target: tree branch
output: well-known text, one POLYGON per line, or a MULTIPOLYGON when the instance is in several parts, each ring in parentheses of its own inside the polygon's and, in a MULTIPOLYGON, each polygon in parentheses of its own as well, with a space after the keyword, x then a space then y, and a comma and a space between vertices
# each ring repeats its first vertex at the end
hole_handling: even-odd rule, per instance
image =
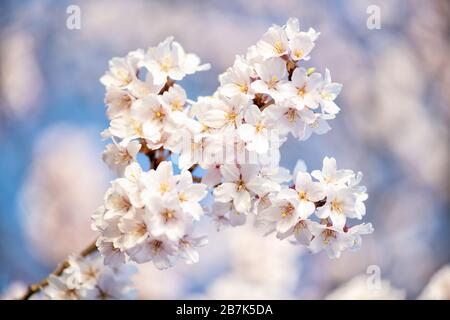
MULTIPOLYGON (((22 296, 21 300, 27 300, 34 294, 41 291, 44 287, 48 285, 48 280, 50 275, 60 276, 63 272, 69 265, 69 263, 67 259, 66 260, 59 264, 53 272, 48 276, 44 279, 37 283, 29 286, 27 292, 22 296)), ((96 243, 96 241, 94 241, 80 253, 79 256, 84 257, 85 257, 91 254, 97 250, 96 243)))

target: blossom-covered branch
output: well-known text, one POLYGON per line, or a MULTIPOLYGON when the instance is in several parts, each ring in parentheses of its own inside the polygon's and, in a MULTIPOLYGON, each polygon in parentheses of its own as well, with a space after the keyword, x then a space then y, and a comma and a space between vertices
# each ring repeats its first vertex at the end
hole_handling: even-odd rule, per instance
MULTIPOLYGON (((46 278, 42 280, 38 283, 30 285, 25 293, 22 298, 22 300, 27 300, 31 298, 34 294, 38 293, 42 290, 49 285, 49 282, 52 277, 56 277, 61 276, 62 273, 69 267, 70 263, 68 259, 59 264, 55 270, 46 278)), ((82 258, 91 254, 97 250, 95 240, 78 255, 82 258)))
MULTIPOLYGON (((116 268, 128 262, 142 263, 150 261, 159 269, 169 268, 180 260, 195 264, 199 259, 197 248, 207 244, 207 237, 195 233, 195 225, 206 214, 216 222, 218 227, 243 225, 249 215, 255 215, 256 225, 268 234, 275 233, 278 239, 289 239, 308 248, 312 252, 326 251, 330 258, 338 258, 343 250, 360 247, 361 236, 372 232, 371 224, 352 225, 351 221, 362 219, 365 214, 366 187, 360 185, 362 173, 338 169, 335 158, 325 157, 321 170, 306 172, 306 166, 300 160, 293 173, 279 165, 281 156, 280 148, 290 135, 303 142, 313 134, 325 134, 331 129, 328 122, 334 119, 340 110, 335 101, 343 86, 332 81, 329 69, 322 75, 313 67, 305 66, 320 34, 313 29, 301 32, 298 20, 290 18, 285 26, 272 25, 256 45, 250 47, 245 54, 236 56, 234 64, 219 76, 220 86, 212 95, 192 101, 178 81, 191 74, 208 69, 195 54, 185 52, 181 45, 169 37, 157 46, 144 50, 140 49, 110 60, 109 69, 100 80, 106 88, 105 103, 110 124, 101 136, 112 139, 103 154, 103 160, 118 175, 105 194, 104 204, 94 213, 92 226, 100 235, 96 243, 106 265, 116 268), (136 157, 140 151, 148 156, 150 170, 144 170, 136 157)), ((63 288, 72 288, 65 283, 63 288)))

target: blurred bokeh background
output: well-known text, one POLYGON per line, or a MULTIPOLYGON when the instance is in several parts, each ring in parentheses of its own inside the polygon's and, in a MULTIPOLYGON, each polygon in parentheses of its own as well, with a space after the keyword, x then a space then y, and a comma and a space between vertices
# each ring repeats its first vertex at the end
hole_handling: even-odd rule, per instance
MULTIPOLYGON (((333 130, 324 136, 314 136, 303 144, 290 139, 283 147, 282 165, 292 169, 298 158, 305 160, 310 170, 320 168, 323 156, 334 156, 341 167, 362 171, 369 194, 367 220, 373 223, 376 232, 364 238, 362 250, 347 252, 338 260, 329 260, 325 254, 311 255, 290 244, 261 236, 248 226, 216 233, 213 223, 206 222, 202 229, 210 234, 210 244, 201 250, 201 262, 196 265, 179 265, 167 271, 158 271, 150 264, 142 266, 137 281, 141 298, 316 298, 357 297, 417 298, 433 275, 450 261, 449 167, 450 77, 450 5, 448 1, 393 0, 313 1, 288 0, 132 1, 91 0, 81 1, 11 1, 0 1, 0 291, 20 289, 20 284, 39 280, 69 253, 78 251, 96 237, 90 230, 89 216, 100 204, 112 174, 101 161, 102 141, 99 134, 107 125, 103 104, 104 88, 98 81, 111 57, 124 55, 131 50, 157 44, 171 34, 189 51, 194 52, 214 67, 209 71, 188 77, 182 82, 191 99, 212 93, 218 85, 217 76, 233 63, 234 57, 256 42, 272 23, 283 25, 290 16, 299 18, 302 30, 314 27, 321 35, 307 65, 316 67, 321 73, 328 66, 334 79, 345 86, 337 101, 343 110, 331 124, 333 130), (365 285, 369 265, 380 266, 383 290, 370 294, 365 285), (81 30, 66 29, 67 6, 77 4, 81 10, 81 30), (369 30, 366 25, 368 5, 380 6, 381 29, 369 30)), ((446 285, 440 292, 450 299, 450 273, 447 269, 436 286, 446 285)))

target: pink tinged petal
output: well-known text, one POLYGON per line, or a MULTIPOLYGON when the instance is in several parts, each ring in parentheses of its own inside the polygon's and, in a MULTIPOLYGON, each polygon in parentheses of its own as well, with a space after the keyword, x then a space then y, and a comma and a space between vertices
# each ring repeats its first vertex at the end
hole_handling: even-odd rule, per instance
POLYGON ((301 200, 297 208, 298 211, 301 219, 305 219, 309 217, 315 211, 315 207, 314 203, 309 201, 301 200))
POLYGON ((292 214, 292 215, 282 218, 279 221, 276 228, 277 232, 284 233, 288 232, 295 224, 297 221, 296 217, 292 214))
POLYGON ((241 190, 237 192, 234 192, 233 203, 236 209, 239 213, 247 213, 250 211, 251 205, 251 198, 249 193, 245 190, 241 190))
POLYGON ((245 224, 247 216, 246 214, 237 212, 234 210, 233 209, 230 213, 230 225, 234 227, 235 226, 237 226, 245 224))
POLYGON ((357 234, 364 235, 371 234, 374 230, 371 223, 366 223, 358 225, 351 227, 348 232, 351 234, 357 234))
POLYGON ((308 199, 313 202, 316 202, 321 200, 325 198, 326 197, 326 193, 322 185, 322 184, 316 182, 309 184, 308 195, 308 199))
POLYGON ((221 128, 227 122, 227 118, 226 120, 227 114, 222 110, 215 109, 213 110, 209 110, 205 115, 203 121, 204 124, 210 127, 215 128, 221 128))
POLYGON ((251 142, 248 143, 252 145, 251 149, 255 151, 260 154, 263 154, 267 152, 269 148, 269 143, 267 139, 264 135, 260 133, 261 134, 256 134, 251 142))
POLYGON ((331 114, 336 114, 340 112, 340 109, 334 101, 323 101, 323 108, 324 112, 331 114))
POLYGON ((259 166, 258 165, 246 164, 242 164, 241 167, 240 172, 242 176, 242 180, 246 183, 250 183, 252 179, 254 179, 258 174, 260 170, 259 166))
POLYGON ((197 201, 195 202, 202 200, 207 194, 206 185, 202 184, 196 184, 198 183, 190 185, 187 189, 182 191, 183 192, 187 198, 188 201, 197 201))
POLYGON ((318 235, 312 239, 308 247, 309 250, 313 253, 317 253, 323 250, 324 246, 323 239, 321 235, 318 235))
POLYGON ((206 172, 203 176, 201 181, 205 184, 210 187, 212 187, 220 183, 221 181, 221 177, 222 177, 219 169, 218 169, 214 167, 212 168, 207 170, 206 172))
POLYGON ((330 216, 331 222, 332 220, 333 226, 334 228, 342 230, 342 229, 345 225, 346 221, 346 217, 344 214, 335 212, 336 211, 331 211, 330 216))
POLYGON ((198 251, 193 248, 189 246, 184 248, 183 249, 183 254, 187 264, 193 264, 198 263, 199 259, 199 255, 198 251))
POLYGON ((297 174, 295 182, 295 187, 297 191, 306 191, 306 188, 311 181, 311 177, 309 174, 309 173, 299 171, 297 174))
POLYGON ((169 268, 171 265, 169 258, 166 256, 160 255, 158 255, 153 258, 153 262, 156 268, 160 270, 163 270, 169 268))
POLYGON ((338 259, 341 255, 341 248, 333 241, 331 244, 330 242, 326 249, 327 254, 330 259, 338 259))
POLYGON ((331 128, 327 122, 327 121, 319 117, 313 125, 311 125, 314 132, 317 134, 321 135, 326 133, 331 130, 331 128))
POLYGON ((320 181, 324 181, 322 180, 324 179, 322 171, 318 170, 314 170, 311 172, 311 176, 320 181))
POLYGON ((357 218, 360 219, 366 214, 366 209, 365 204, 361 201, 357 201, 355 205, 355 210, 354 208, 357 218))
POLYGON ((184 222, 182 221, 177 221, 175 222, 167 223, 165 227, 165 233, 168 239, 172 241, 178 241, 184 234, 185 233, 184 229, 184 222))
POLYGON ((147 242, 144 243, 127 250, 127 254, 132 258, 132 260, 138 263, 144 263, 149 261, 152 260, 153 255, 151 249, 150 244, 147 242))
POLYGON ((278 207, 270 207, 262 211, 258 214, 258 219, 265 220, 271 222, 276 222, 279 220, 280 216, 280 208, 278 207))
POLYGON ((297 96, 297 91, 298 89, 291 83, 293 82, 285 82, 281 84, 280 84, 277 88, 280 94, 281 94, 286 97, 290 97, 297 96))
POLYGON ((335 158, 333 158, 325 157, 323 160, 323 167, 322 169, 323 175, 328 176, 334 176, 335 172, 336 174, 337 166, 335 158))
POLYGON ((181 206, 184 212, 189 213, 195 220, 199 220, 200 218, 203 214, 203 209, 199 203, 190 201, 189 201, 181 203, 181 206))
POLYGON ((154 143, 158 142, 161 138, 161 131, 160 127, 151 122, 148 121, 143 124, 142 129, 143 138, 147 139, 154 143))
MULTIPOLYGON (((257 74, 263 81, 270 80, 270 76, 269 72, 267 72, 266 67, 267 66, 262 63, 259 63, 255 65, 255 70, 257 74)), ((254 83, 257 81, 253 82, 254 83)))
POLYGON ((220 171, 223 177, 226 182, 231 182, 238 181, 240 177, 240 172, 236 165, 223 165, 220 167, 220 171))
POLYGON ((249 124, 244 124, 239 127, 238 132, 241 139, 247 142, 253 140, 256 134, 256 128, 249 124))
POLYGON ((294 190, 290 188, 285 188, 287 189, 283 189, 277 194, 278 198, 283 199, 289 200, 290 199, 295 199, 299 196, 298 195, 297 191, 294 190))
POLYGON ((246 113, 245 112, 245 117, 244 117, 246 122, 251 124, 255 124, 261 121, 262 117, 262 113, 257 106, 253 105, 251 105, 248 109, 246 113))
POLYGON ((271 68, 274 76, 275 75, 277 77, 278 81, 285 79, 287 75, 286 64, 286 63, 283 59, 279 58, 273 58, 272 61, 271 68))
POLYGON ((308 78, 307 75, 307 71, 303 68, 296 68, 293 73, 292 76, 291 80, 294 85, 298 88, 300 88, 307 84, 306 83, 308 78))
POLYGON ((303 120, 299 119, 295 122, 295 123, 291 130, 294 137, 298 139, 303 139, 305 136, 306 127, 306 123, 303 120))
POLYGON ((264 179, 259 177, 255 177, 255 178, 250 181, 251 182, 246 183, 246 188, 253 193, 262 196, 268 192, 272 191, 270 187, 271 186, 266 184, 264 179))
POLYGON ((312 234, 309 229, 305 226, 306 227, 294 227, 294 228, 293 232, 295 237, 299 243, 308 246, 310 243, 312 238, 312 234))
POLYGON ((220 88, 220 92, 224 95, 230 97, 238 94, 241 93, 241 90, 239 86, 234 83, 229 83, 222 85, 220 88))
POLYGON ((256 93, 261 93, 270 94, 270 91, 267 84, 264 81, 260 80, 255 80, 251 85, 251 89, 256 93))
POLYGON ((305 108, 301 110, 300 109, 299 114, 301 119, 308 124, 311 124, 315 122, 316 120, 316 114, 311 110, 307 108, 305 108))
POLYGON ((224 183, 215 188, 215 189, 213 193, 216 201, 221 202, 228 202, 232 200, 235 197, 236 193, 236 184, 232 183, 224 183))
POLYGON ((315 214, 318 218, 323 219, 324 219, 330 216, 331 211, 330 210, 330 204, 328 203, 323 206, 317 209, 315 213, 315 214))

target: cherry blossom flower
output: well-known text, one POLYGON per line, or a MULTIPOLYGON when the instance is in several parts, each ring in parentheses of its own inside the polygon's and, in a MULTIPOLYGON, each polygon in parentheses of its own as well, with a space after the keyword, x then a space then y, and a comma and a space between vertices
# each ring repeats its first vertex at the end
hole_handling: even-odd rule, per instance
POLYGON ((141 63, 141 65, 146 67, 149 71, 153 73, 155 77, 155 82, 165 84, 168 78, 175 80, 180 80, 187 74, 192 74, 196 72, 209 69, 209 65, 200 65, 200 59, 194 54, 187 54, 178 42, 173 41, 173 37, 169 37, 156 47, 149 48, 144 59, 141 63))
POLYGON ((290 188, 288 189, 284 189, 279 192, 278 197, 288 199, 294 199, 298 202, 297 209, 300 218, 305 219, 309 217, 316 209, 315 203, 325 198, 326 194, 321 184, 317 182, 313 182, 309 173, 302 172, 298 172, 295 181, 295 189, 290 188))
POLYGON ((122 175, 124 168, 133 162, 136 161, 136 157, 141 148, 141 144, 136 140, 131 141, 123 140, 119 143, 108 144, 102 156, 103 160, 108 166, 111 170, 115 171, 118 175, 122 175))
POLYGON ((270 132, 274 124, 270 122, 271 118, 265 117, 264 111, 260 111, 260 109, 253 105, 247 111, 244 118, 246 122, 240 126, 238 130, 240 136, 247 144, 247 149, 250 151, 255 151, 258 153, 263 154, 267 152, 269 148, 270 132))
POLYGON ((274 26, 270 27, 268 31, 262 36, 261 40, 257 43, 257 47, 262 56, 266 59, 273 57, 279 57, 287 54, 288 48, 288 39, 285 31, 281 26, 274 26))
POLYGON ((283 59, 279 58, 272 58, 255 65, 255 70, 260 79, 252 82, 251 87, 256 93, 267 94, 277 101, 281 99, 281 95, 279 91, 283 84, 287 83, 287 76, 286 63, 283 59))
POLYGON ((251 68, 241 56, 237 56, 235 61, 233 67, 231 67, 224 73, 219 76, 219 80, 221 85, 220 89, 220 93, 226 96, 230 97, 241 94, 249 95, 249 98, 253 98, 254 95, 252 94, 250 85, 251 83, 251 68))
POLYGON ((327 195, 327 199, 325 205, 318 210, 316 214, 319 218, 324 219, 329 217, 336 228, 343 228, 345 225, 347 217, 352 218, 356 218, 358 217, 355 211, 355 206, 356 198, 353 192, 349 189, 344 188, 336 191, 332 189, 328 191, 327 195))
POLYGON ((216 201, 223 202, 233 201, 234 206, 239 213, 248 213, 251 208, 252 197, 256 195, 263 195, 270 188, 267 184, 265 179, 259 175, 259 167, 255 165, 243 165, 239 166, 231 165, 223 165, 220 170, 224 180, 225 181, 214 190, 214 194, 216 201))
POLYGON ((309 60, 309 53, 311 52, 315 45, 313 40, 312 39, 309 35, 302 33, 304 34, 299 34, 290 39, 289 44, 289 48, 291 52, 291 56, 292 60, 296 61, 301 60, 309 60))
POLYGON ((349 180, 353 173, 351 170, 337 170, 336 160, 333 158, 325 157, 323 160, 323 166, 322 171, 316 170, 312 171, 311 175, 322 183, 333 186, 339 186, 343 184, 349 180))

